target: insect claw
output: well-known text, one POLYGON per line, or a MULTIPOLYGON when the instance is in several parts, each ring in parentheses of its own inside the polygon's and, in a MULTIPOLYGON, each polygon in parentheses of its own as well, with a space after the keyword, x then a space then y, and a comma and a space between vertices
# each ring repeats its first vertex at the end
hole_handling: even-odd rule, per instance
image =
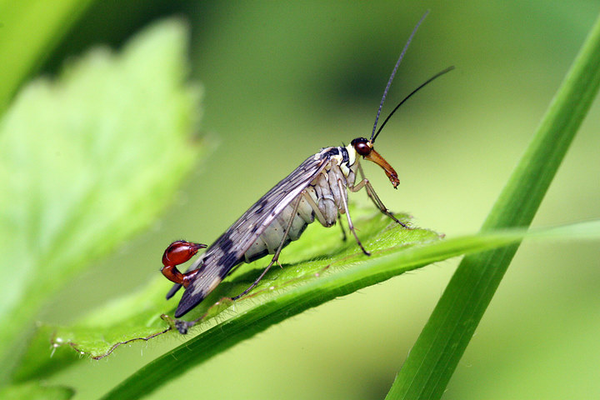
POLYGON ((370 256, 371 254, 370 252, 366 250, 360 241, 357 242, 362 251, 366 256, 370 256))
POLYGON ((188 333, 190 327, 194 325, 193 321, 192 323, 186 321, 180 320, 176 320, 175 322, 175 326, 180 333, 180 334, 184 334, 184 335, 188 333))

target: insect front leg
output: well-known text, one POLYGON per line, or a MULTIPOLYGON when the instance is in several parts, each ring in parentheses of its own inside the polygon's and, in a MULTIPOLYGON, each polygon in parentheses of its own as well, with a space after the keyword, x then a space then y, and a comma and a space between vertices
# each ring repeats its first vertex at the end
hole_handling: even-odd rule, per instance
POLYGON ((340 179, 338 179, 337 184, 341 194, 340 198, 341 198, 345 213, 347 217, 348 225, 349 230, 351 231, 355 238, 357 243, 365 255, 369 256, 372 254, 366 250, 359 239, 356 233, 349 211, 346 196, 342 194, 346 191, 345 190, 344 185, 340 179))
POLYGON ((361 165, 359 163, 358 169, 362 179, 359 183, 355 184, 352 186, 348 186, 352 192, 357 192, 362 189, 365 188, 368 196, 382 213, 390 218, 403 227, 409 229, 407 225, 397 219, 389 209, 382 202, 372 186, 369 180, 365 176, 362 169, 361 165))
POLYGON ((282 239, 272 259, 268 265, 259 276, 245 291, 238 295, 232 298, 232 300, 236 300, 242 297, 248 293, 259 283, 269 270, 275 262, 279 262, 277 261, 286 241, 288 235, 293 224, 294 219, 298 211, 299 204, 303 197, 300 194, 294 201, 293 207, 290 219, 287 225, 283 234, 282 239))

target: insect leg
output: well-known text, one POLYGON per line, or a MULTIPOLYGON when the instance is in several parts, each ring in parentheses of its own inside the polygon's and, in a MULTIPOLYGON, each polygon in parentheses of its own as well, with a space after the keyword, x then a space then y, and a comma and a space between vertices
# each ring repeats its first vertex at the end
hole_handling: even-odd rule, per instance
POLYGON ((398 220, 393 214, 383 203, 380 199, 372 186, 369 181, 364 175, 361 165, 359 164, 358 168, 362 179, 359 183, 348 187, 352 192, 356 192, 360 190, 364 187, 366 190, 368 196, 382 213, 389 217, 397 223, 403 227, 409 229, 407 225, 398 220))
POLYGON ((294 203, 290 219, 283 234, 281 242, 278 247, 272 259, 268 265, 260 275, 245 291, 238 295, 232 298, 232 300, 236 300, 242 297, 251 291, 261 280, 266 274, 274 263, 278 261, 279 256, 284 246, 286 239, 295 219, 302 196, 300 194, 294 201, 294 203))
POLYGON ((346 232, 343 226, 342 221, 341 215, 342 214, 338 213, 338 217, 339 225, 341 229, 342 233, 342 240, 345 241, 347 240, 347 237, 346 232))
POLYGON ((316 219, 318 220, 320 224, 326 227, 328 227, 332 225, 328 224, 323 214, 320 210, 317 204, 309 194, 304 191, 303 193, 302 191, 302 198, 304 198, 309 204, 313 210, 315 214, 316 219))
POLYGON ((357 243, 365 255, 369 256, 371 255, 364 247, 359 239, 357 235, 354 227, 352 221, 349 211, 346 197, 343 194, 345 193, 345 189, 342 181, 338 179, 337 182, 341 195, 342 202, 347 217, 348 225, 349 230, 351 231, 355 238, 357 243))

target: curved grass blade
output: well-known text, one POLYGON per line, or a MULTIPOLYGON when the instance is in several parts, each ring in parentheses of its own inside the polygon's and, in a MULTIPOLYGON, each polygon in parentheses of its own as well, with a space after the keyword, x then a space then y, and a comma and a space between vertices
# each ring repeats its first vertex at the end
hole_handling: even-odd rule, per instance
POLYGON ((286 291, 271 293, 264 300, 252 299, 256 304, 253 308, 239 313, 162 356, 139 370, 105 396, 104 399, 138 399, 194 367, 240 342, 249 338, 275 324, 309 309, 341 296, 347 295, 370 285, 382 282, 392 277, 428 264, 464 254, 483 251, 508 245, 520 240, 525 236, 549 239, 578 237, 597 240, 600 236, 600 220, 590 223, 532 232, 520 229, 488 233, 440 241, 435 241, 405 248, 398 246, 380 251, 368 259, 360 253, 355 254, 363 261, 357 262, 340 261, 337 256, 324 260, 332 267, 323 269, 317 280, 313 279, 300 286, 292 287, 286 291), (335 262, 342 263, 335 272, 335 262))
MULTIPOLYGON (((459 266, 393 384, 387 399, 440 399, 452 375, 513 257, 519 247, 517 243, 511 246, 492 251, 465 257, 459 266)), ((594 99, 600 85, 600 16, 596 22, 542 121, 532 141, 482 227, 482 232, 507 227, 525 227, 529 226, 579 127, 594 99)))

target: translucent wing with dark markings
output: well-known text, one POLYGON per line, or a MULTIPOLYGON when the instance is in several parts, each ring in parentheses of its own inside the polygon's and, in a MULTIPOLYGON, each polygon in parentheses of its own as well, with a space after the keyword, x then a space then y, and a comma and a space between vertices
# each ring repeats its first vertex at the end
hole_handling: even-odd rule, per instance
MULTIPOLYGON (((308 158, 296 169, 264 195, 229 228, 225 233, 218 238, 196 262, 188 270, 200 269, 199 273, 184 293, 175 314, 175 318, 182 316, 202 301, 229 273, 233 268, 244 260, 244 255, 250 247, 288 205, 301 194, 304 189, 312 182, 325 167, 331 157, 324 148, 321 152, 308 158)), ((167 295, 169 299, 181 286, 176 284, 167 295)))
MULTIPOLYGON (((275 255, 264 272, 242 295, 252 290, 273 263, 277 261, 281 249, 291 241, 298 239, 307 225, 316 219, 325 227, 331 227, 344 212, 348 218, 348 227, 365 255, 370 255, 360 241, 349 215, 347 200, 347 189, 355 191, 365 188, 368 196, 382 213, 403 227, 408 228, 385 207, 366 177, 356 184, 356 174, 360 167, 359 160, 364 159, 379 165, 384 171, 395 189, 399 183, 398 175, 388 162, 372 147, 382 129, 402 104, 431 82, 454 68, 450 67, 438 73, 415 89, 399 103, 378 128, 379 117, 393 79, 413 37, 427 14, 425 14, 415 26, 396 63, 383 94, 370 138, 357 137, 347 146, 326 148, 307 159, 297 168, 262 197, 202 254, 184 275, 176 267, 193 257, 205 245, 181 240, 171 243, 163 255, 163 273, 169 280, 185 285, 186 289, 175 313, 176 318, 182 316, 198 304, 241 262, 259 259, 269 253, 275 255), (294 203, 309 185, 311 185, 310 196, 305 203, 294 203)), ((175 285, 167 295, 169 299, 180 289, 182 285, 175 285)), ((178 328, 183 334, 194 322, 178 328)))

